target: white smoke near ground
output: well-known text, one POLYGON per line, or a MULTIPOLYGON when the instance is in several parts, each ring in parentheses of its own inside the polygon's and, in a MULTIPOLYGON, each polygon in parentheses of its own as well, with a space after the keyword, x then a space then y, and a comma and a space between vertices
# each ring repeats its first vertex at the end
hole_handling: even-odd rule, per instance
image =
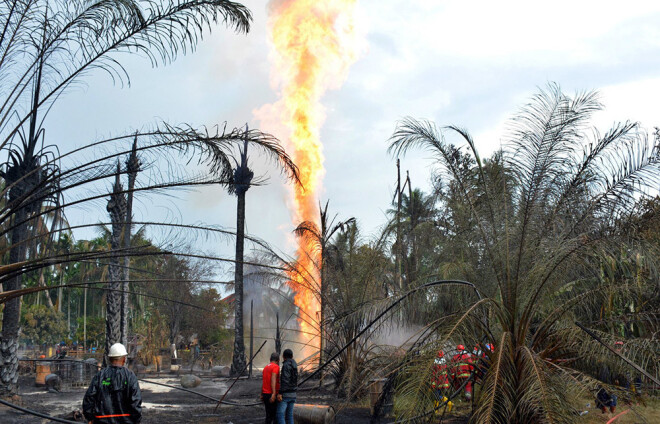
POLYGON ((381 326, 374 332, 371 338, 371 342, 376 345, 393 348, 404 348, 409 347, 422 332, 425 328, 423 326, 415 325, 408 325, 394 324, 395 323, 381 326))
MULTIPOLYGON (((294 304, 292 291, 286 284, 286 276, 277 274, 252 265, 246 265, 244 277, 244 321, 246 352, 246 356, 250 356, 249 348, 250 328, 250 315, 252 310, 252 320, 254 325, 253 336, 253 348, 255 352, 266 341, 265 345, 253 361, 253 366, 259 368, 269 363, 271 353, 276 351, 275 340, 279 321, 281 350, 290 349, 294 352, 294 358, 300 361, 315 353, 307 343, 310 337, 302 336, 297 318, 298 309, 294 304)), ((258 258, 249 262, 259 262, 258 258)))

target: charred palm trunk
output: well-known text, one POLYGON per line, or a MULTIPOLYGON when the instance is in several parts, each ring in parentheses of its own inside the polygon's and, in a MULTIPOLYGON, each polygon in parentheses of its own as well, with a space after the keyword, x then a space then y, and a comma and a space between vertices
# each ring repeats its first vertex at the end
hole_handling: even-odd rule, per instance
MULTIPOLYGON (((319 274, 320 309, 319 330, 319 369, 325 361, 325 351, 327 347, 326 320, 326 314, 327 304, 326 306, 327 290, 324 276, 325 255, 326 251, 324 238, 321 242, 321 255, 319 267, 320 267, 319 274)), ((322 235, 326 235, 326 218, 323 213, 321 217, 322 231, 322 235)), ((321 372, 319 383, 321 385, 323 381, 324 374, 321 372)))
POLYGON ((123 245, 124 249, 124 254, 123 258, 124 262, 121 301, 121 343, 127 346, 128 338, 129 293, 130 269, 130 255, 128 254, 131 242, 132 213, 133 193, 136 177, 140 167, 140 163, 137 154, 137 138, 136 136, 133 146, 131 154, 126 163, 128 176, 128 187, 125 222, 123 245))
MULTIPOLYGON (((18 376, 18 360, 17 356, 18 346, 18 337, 20 326, 20 319, 21 297, 7 301, 4 305, 2 327, 2 339, 0 343, 0 396, 6 396, 16 393, 18 376)), ((26 222, 27 212, 25 208, 21 207, 14 216, 14 222, 18 224, 11 231, 10 263, 17 263, 25 260, 26 252, 25 243, 20 242, 27 238, 28 226, 26 222)), ((20 273, 9 280, 5 284, 5 291, 21 289, 22 279, 20 273)))
POLYGON ((253 172, 248 168, 247 153, 247 142, 245 142, 243 150, 241 153, 241 164, 236 169, 234 173, 234 183, 233 190, 237 196, 237 224, 235 266, 235 291, 234 295, 235 315, 235 334, 233 356, 231 370, 232 375, 238 375, 246 372, 246 365, 243 318, 243 271, 244 249, 245 205, 245 197, 253 176, 253 172))
POLYGON ((244 338, 243 329, 243 270, 245 207, 245 192, 236 194, 238 198, 237 213, 236 261, 235 266, 235 335, 232 365, 232 374, 237 375, 245 370, 246 363, 244 338))
MULTIPOLYGON (((9 189, 9 202, 15 210, 11 233, 10 264, 26 261, 27 249, 26 241, 29 236, 29 226, 28 219, 31 213, 41 208, 41 202, 35 192, 42 187, 42 178, 39 156, 35 155, 38 136, 37 123, 39 99, 43 66, 43 56, 40 60, 34 86, 27 141, 23 146, 22 158, 20 153, 13 158, 21 157, 13 162, 9 161, 7 169, 2 174, 9 189)), ((18 337, 20 329, 20 321, 21 297, 7 301, 4 305, 2 327, 2 338, 0 342, 0 397, 16 393, 18 377, 18 337)), ((4 291, 20 289, 22 285, 22 274, 19 273, 7 281, 4 291)))
POLYGON ((117 169, 117 173, 113 192, 108 202, 107 209, 109 213, 112 224, 111 243, 111 250, 112 252, 108 268, 108 290, 106 294, 106 356, 110 347, 115 343, 121 342, 121 306, 121 284, 122 272, 120 266, 120 254, 119 252, 124 219, 126 215, 126 201, 120 181, 119 177, 120 173, 120 168, 118 163, 117 169))

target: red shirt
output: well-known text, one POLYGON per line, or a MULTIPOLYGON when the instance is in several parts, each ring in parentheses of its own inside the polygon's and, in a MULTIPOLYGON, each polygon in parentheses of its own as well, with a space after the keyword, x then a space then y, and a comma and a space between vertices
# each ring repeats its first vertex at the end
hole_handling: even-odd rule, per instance
POLYGON ((276 389, 279 394, 280 386, 279 378, 277 376, 279 373, 280 367, 275 363, 270 362, 263 370, 262 383, 262 393, 267 394, 272 394, 271 383, 271 377, 273 373, 276 374, 276 389))

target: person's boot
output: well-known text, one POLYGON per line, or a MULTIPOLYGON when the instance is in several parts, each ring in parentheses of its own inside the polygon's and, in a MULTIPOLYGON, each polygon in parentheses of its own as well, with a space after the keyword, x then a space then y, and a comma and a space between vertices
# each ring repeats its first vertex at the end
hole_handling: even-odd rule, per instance
POLYGON ((439 406, 440 402, 436 400, 436 401, 433 402, 433 405, 435 414, 440 414, 440 410, 439 406))
POLYGON ((611 413, 615 413, 616 407, 617 406, 610 406, 610 411, 611 413))
POLYGON ((447 404, 447 412, 451 412, 453 407, 453 402, 449 401, 447 404))
POLYGON ((605 414, 607 411, 606 407, 604 406, 603 406, 600 408, 603 414, 605 414))

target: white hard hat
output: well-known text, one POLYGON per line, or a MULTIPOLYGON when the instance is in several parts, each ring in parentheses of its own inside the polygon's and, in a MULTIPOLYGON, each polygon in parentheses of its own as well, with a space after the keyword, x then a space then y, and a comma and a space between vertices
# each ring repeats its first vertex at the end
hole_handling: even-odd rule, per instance
POLYGON ((119 343, 114 343, 110 348, 108 355, 109 358, 120 357, 127 356, 128 354, 123 344, 119 343))

